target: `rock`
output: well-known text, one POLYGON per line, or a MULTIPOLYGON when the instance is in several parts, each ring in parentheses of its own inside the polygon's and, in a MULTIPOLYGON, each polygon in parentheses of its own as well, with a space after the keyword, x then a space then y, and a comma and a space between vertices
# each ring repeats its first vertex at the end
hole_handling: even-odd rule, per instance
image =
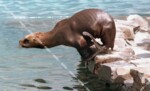
POLYGON ((144 80, 146 81, 143 91, 150 91, 150 79, 145 78, 147 79, 144 80))
POLYGON ((146 31, 147 31, 149 30, 149 26, 148 21, 141 16, 139 15, 130 15, 126 18, 128 19, 126 20, 138 26, 140 26, 141 30, 146 31))
POLYGON ((150 50, 150 34, 147 32, 138 32, 135 36, 135 44, 140 47, 144 48, 146 50, 150 50))
POLYGON ((124 48, 129 45, 127 43, 125 40, 126 39, 120 38, 115 38, 115 42, 114 45, 115 43, 114 47, 114 51, 119 51, 123 49, 121 48, 124 48))
POLYGON ((132 89, 131 91, 141 91, 143 86, 145 82, 145 80, 142 73, 141 73, 136 70, 131 69, 130 72, 130 74, 133 78, 133 82, 134 80, 133 84, 132 89))
POLYGON ((117 38, 121 38, 129 40, 134 40, 134 36, 135 36, 134 32, 134 28, 129 26, 123 25, 121 25, 117 27, 117 31, 116 36, 117 38))
POLYGON ((113 52, 112 53, 112 54, 98 55, 95 57, 95 62, 98 63, 109 63, 118 61, 123 60, 127 62, 132 59, 136 59, 135 53, 133 49, 130 47, 124 47, 123 49, 123 46, 121 50, 121 48, 117 50, 116 48, 117 51, 113 52))
POLYGON ((121 57, 116 53, 117 54, 114 53, 112 54, 106 54, 105 56, 103 55, 97 55, 95 58, 95 63, 103 64, 104 63, 109 63, 117 61, 123 60, 122 57, 121 57))
MULTIPOLYGON (((117 61, 109 63, 99 63, 98 59, 95 63, 94 73, 99 77, 99 79, 103 80, 103 81, 111 83, 123 84, 126 86, 122 86, 123 91, 149 91, 150 85, 150 71, 149 73, 150 67, 148 66, 142 65, 142 62, 140 65, 141 60, 139 58, 137 62, 135 60, 131 61, 136 64, 139 63, 137 66, 135 66, 124 61, 117 61), (146 67, 148 68, 145 68, 146 67)), ((148 59, 147 62, 149 61, 148 59)))
MULTIPOLYGON (((148 28, 147 22, 145 19, 140 16, 136 15, 132 15, 127 18, 127 22, 126 20, 115 20, 117 32, 116 31, 116 36, 114 46, 114 51, 108 54, 101 54, 96 56, 94 60, 95 61, 90 61, 86 63, 88 64, 87 66, 90 71, 99 77, 99 79, 100 79, 107 82, 115 84, 121 84, 121 91, 150 91, 150 50, 150 33, 148 32, 135 32, 139 30, 139 27, 138 27, 140 24, 140 29, 147 31, 147 26, 148 28), (142 48, 140 47, 144 47, 144 49, 142 48), (146 48, 145 46, 146 44, 146 48)), ((97 41, 100 43, 102 42, 97 41)))
POLYGON ((133 47, 124 47, 126 48, 122 48, 122 51, 121 49, 119 53, 118 51, 118 54, 123 60, 128 62, 128 61, 136 59, 135 52, 132 48, 133 47))
POLYGON ((134 40, 135 36, 135 35, 139 30, 139 26, 132 24, 130 24, 132 23, 125 20, 117 20, 115 21, 116 27, 116 32, 117 30, 116 34, 116 38, 122 38, 126 40, 134 40))
POLYGON ((111 68, 107 66, 103 65, 100 65, 98 69, 96 70, 97 72, 97 76, 98 74, 99 79, 104 81, 109 82, 111 81, 111 68))

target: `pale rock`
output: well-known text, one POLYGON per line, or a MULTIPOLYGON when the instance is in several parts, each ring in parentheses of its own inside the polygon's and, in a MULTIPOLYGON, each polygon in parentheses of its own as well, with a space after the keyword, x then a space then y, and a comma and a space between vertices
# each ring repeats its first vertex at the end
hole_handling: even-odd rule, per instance
POLYGON ((126 48, 122 48, 122 49, 118 54, 123 60, 127 61, 127 62, 131 60, 136 59, 135 55, 135 51, 130 47, 124 47, 126 48))
POLYGON ((137 31, 139 31, 138 25, 131 24, 131 22, 124 20, 117 20, 115 21, 116 27, 116 32, 117 30, 116 34, 116 38, 122 38, 128 40, 134 40, 135 35, 137 31))
POLYGON ((140 26, 141 30, 146 31, 147 31, 149 30, 149 26, 148 21, 141 16, 139 15, 130 15, 127 17, 127 21, 131 22, 133 24, 140 26))
MULTIPOLYGON (((146 31, 147 26, 142 17, 132 15, 127 18, 127 22, 126 20, 115 20, 116 28, 117 29, 115 41, 114 46, 114 50, 113 52, 109 54, 105 54, 97 55, 94 60, 95 61, 89 61, 87 66, 89 70, 95 74, 99 77, 99 79, 109 82, 121 84, 122 88, 121 91, 150 91, 150 61, 149 63, 150 57, 150 52, 149 50, 145 50, 142 48, 138 46, 141 45, 145 45, 146 43, 149 44, 148 48, 150 49, 150 34, 147 32, 139 32, 135 34, 135 28, 136 28, 140 25, 141 30, 142 28, 146 31), (130 45, 127 40, 133 40, 134 43, 138 45, 130 45), (144 23, 141 24, 141 22, 144 22, 144 23), (135 16, 135 21, 134 19, 135 16), (133 21, 132 19, 133 17, 133 21)), ((101 42, 99 38, 98 41, 101 45, 101 42)))
POLYGON ((121 48, 124 48, 128 45, 126 41, 124 40, 126 39, 120 38, 115 38, 115 40, 114 45, 115 43, 114 47, 114 51, 119 51, 123 49, 121 48))

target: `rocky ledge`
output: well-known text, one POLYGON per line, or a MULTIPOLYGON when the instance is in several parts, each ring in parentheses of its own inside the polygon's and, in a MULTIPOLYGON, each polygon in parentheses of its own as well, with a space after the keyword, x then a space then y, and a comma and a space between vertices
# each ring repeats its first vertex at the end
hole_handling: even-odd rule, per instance
MULTIPOLYGON (((144 18, 138 15, 131 15, 124 19, 115 19, 117 33, 116 34, 115 45, 114 50, 112 53, 108 54, 100 54, 95 57, 94 61, 89 61, 87 64, 88 69, 99 77, 99 79, 105 81, 109 83, 113 83, 122 84, 122 91, 150 91, 150 33, 148 21, 149 23, 150 19, 150 18, 144 18)), ((100 43, 100 42, 98 39, 97 41, 100 43)))

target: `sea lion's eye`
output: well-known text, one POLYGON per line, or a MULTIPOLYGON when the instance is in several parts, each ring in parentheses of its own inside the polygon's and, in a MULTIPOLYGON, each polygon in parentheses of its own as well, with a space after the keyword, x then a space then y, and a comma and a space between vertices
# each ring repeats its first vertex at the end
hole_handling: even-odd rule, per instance
POLYGON ((24 44, 28 44, 29 42, 29 40, 28 39, 24 39, 23 43, 24 41, 24 44))

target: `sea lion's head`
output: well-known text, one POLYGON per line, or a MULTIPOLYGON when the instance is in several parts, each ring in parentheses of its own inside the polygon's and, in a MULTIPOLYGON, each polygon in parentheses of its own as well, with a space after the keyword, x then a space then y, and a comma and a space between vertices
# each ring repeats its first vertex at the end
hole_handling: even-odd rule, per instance
POLYGON ((42 32, 38 32, 30 34, 29 34, 25 36, 25 38, 19 41, 19 43, 22 47, 29 48, 33 47, 36 48, 44 48, 44 43, 43 45, 42 40, 44 33, 42 32))

